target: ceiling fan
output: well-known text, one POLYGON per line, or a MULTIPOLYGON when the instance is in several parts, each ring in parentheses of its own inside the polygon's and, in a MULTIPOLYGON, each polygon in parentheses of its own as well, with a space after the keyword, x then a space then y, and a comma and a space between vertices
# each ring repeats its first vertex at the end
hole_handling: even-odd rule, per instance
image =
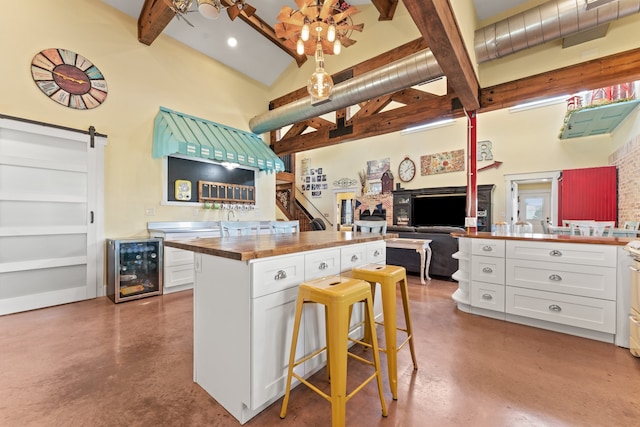
POLYGON ((338 54, 341 46, 348 47, 357 42, 349 37, 353 31, 362 31, 365 24, 353 24, 351 16, 359 11, 344 0, 327 0, 323 2, 319 0, 295 0, 299 9, 296 10, 288 6, 283 6, 277 17, 278 22, 274 27, 276 36, 284 40, 285 46, 297 50, 299 54, 315 55, 317 42, 321 44, 324 54, 338 54))
POLYGON ((243 11, 248 18, 252 16, 256 13, 256 8, 248 4, 243 0, 239 0, 235 1, 231 0, 198 0, 198 9, 203 16, 209 19, 217 19, 221 11, 226 9, 228 16, 233 21, 243 11))
POLYGON ((187 20, 185 15, 190 12, 195 12, 195 10, 189 10, 192 4, 192 0, 164 0, 167 5, 174 13, 178 20, 184 20, 189 26, 194 27, 192 23, 187 20))

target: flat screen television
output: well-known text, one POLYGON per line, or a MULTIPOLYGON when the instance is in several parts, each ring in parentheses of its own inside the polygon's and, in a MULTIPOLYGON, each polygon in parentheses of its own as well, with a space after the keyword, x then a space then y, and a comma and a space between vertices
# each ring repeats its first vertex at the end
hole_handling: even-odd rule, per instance
POLYGON ((412 205, 412 225, 417 226, 453 226, 464 227, 466 214, 466 194, 439 194, 437 195, 427 195, 414 197, 412 205))

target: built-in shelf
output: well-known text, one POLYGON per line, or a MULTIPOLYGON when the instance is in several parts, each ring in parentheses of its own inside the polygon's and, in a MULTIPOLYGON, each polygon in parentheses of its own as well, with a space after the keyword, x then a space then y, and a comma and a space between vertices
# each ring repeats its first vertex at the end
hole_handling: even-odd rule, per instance
POLYGON ((560 135, 560 139, 565 139, 604 134, 611 133, 637 106, 640 102, 640 100, 633 100, 631 101, 619 102, 600 106, 587 108, 571 112, 566 119, 565 123, 560 135))

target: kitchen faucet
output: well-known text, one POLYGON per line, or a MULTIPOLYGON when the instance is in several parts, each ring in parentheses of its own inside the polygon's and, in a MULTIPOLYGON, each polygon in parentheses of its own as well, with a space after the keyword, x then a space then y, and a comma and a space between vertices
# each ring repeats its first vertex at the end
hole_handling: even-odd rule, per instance
POLYGON ((233 212, 234 219, 236 219, 236 216, 235 211, 234 211, 230 209, 229 208, 227 216, 227 220, 230 221, 230 217, 233 212))

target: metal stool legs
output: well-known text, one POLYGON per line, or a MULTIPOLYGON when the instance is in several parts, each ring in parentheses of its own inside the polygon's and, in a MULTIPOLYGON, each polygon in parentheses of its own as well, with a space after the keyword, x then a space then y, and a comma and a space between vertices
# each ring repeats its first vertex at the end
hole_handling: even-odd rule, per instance
POLYGON ((375 289, 376 283, 380 283, 383 312, 386 348, 379 349, 387 354, 387 364, 390 387, 393 399, 397 401, 397 353, 408 341, 414 369, 418 369, 417 359, 415 353, 407 287, 406 272, 404 267, 388 265, 370 264, 352 269, 352 277, 358 279, 365 280, 371 284, 372 295, 375 295, 375 289), (406 328, 397 328, 396 300, 398 283, 400 287, 406 328), (398 346, 396 334, 398 330, 405 332, 407 335, 404 341, 398 346))
POLYGON ((383 416, 388 415, 383 393, 379 354, 377 343, 373 311, 373 300, 371 296, 370 285, 363 281, 337 277, 329 277, 301 284, 299 288, 290 354, 286 386, 280 417, 285 418, 289 399, 292 379, 294 377, 330 402, 332 410, 332 427, 345 427, 346 411, 346 402, 372 380, 376 378, 383 416), (296 361, 295 354, 303 309, 305 303, 317 303, 325 306, 327 345, 321 349, 296 361), (370 345, 361 341, 353 340, 372 349, 373 362, 365 359, 348 351, 350 317, 352 304, 365 301, 367 323, 373 340, 370 345), (324 351, 327 351, 327 370, 330 380, 330 396, 293 371, 296 367, 324 351), (347 363, 348 355, 375 368, 375 372, 347 395, 347 363))

